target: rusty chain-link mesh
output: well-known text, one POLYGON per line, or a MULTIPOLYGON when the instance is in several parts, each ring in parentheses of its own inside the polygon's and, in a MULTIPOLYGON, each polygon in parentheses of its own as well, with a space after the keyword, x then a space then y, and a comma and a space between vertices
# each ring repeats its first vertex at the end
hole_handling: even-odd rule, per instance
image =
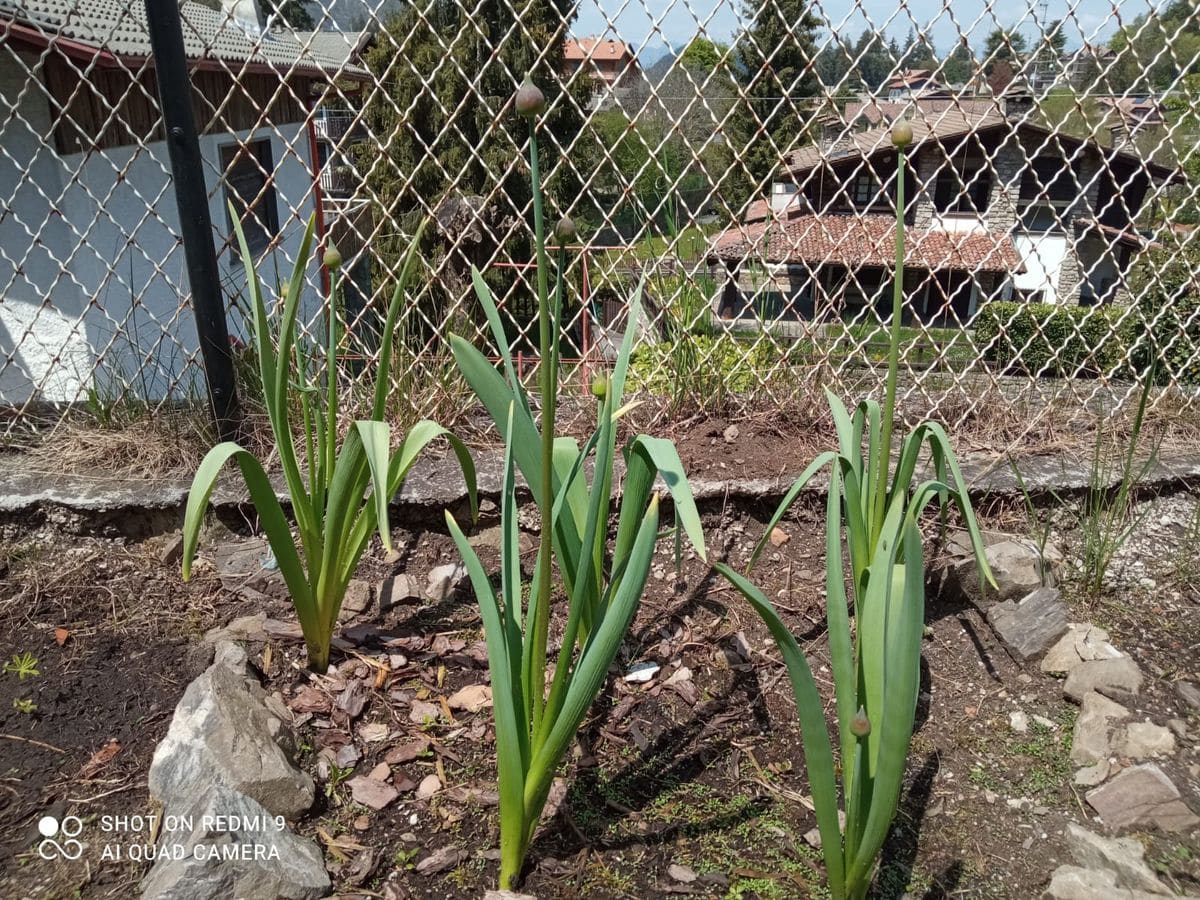
MULTIPOLYGON (((1151 370, 1168 395, 1187 404, 1200 380, 1200 246, 1195 242, 1200 20, 1190 0, 1152 7, 1081 0, 1024 9, 996 2, 829 5, 788 0, 590 0, 321 0, 259 8, 250 0, 180 4, 214 232, 241 392, 253 403, 243 263, 231 245, 230 201, 240 214, 270 293, 288 276, 308 217, 345 258, 346 389, 372 384, 381 320, 408 237, 427 216, 422 278, 405 303, 391 373, 394 415, 452 418, 472 405, 447 352, 450 331, 488 345, 469 270, 480 267, 500 300, 521 370, 536 369, 527 129, 510 107, 516 84, 530 70, 551 101, 540 132, 551 212, 576 221, 561 352, 579 383, 611 359, 639 283, 651 316, 635 355, 632 385, 668 416, 792 409, 828 387, 843 393, 876 387, 886 360, 897 170, 889 126, 908 119, 915 133, 905 185, 908 246, 902 360, 904 402, 956 425, 1002 406, 1028 427, 1061 404, 1125 404, 1151 370)), ((52 429, 70 416, 156 415, 181 406, 204 416, 205 391, 143 5, 116 0, 0 0, 0 406, 5 436, 52 429)), ((305 335, 320 343, 329 278, 313 263, 305 296, 305 335)))

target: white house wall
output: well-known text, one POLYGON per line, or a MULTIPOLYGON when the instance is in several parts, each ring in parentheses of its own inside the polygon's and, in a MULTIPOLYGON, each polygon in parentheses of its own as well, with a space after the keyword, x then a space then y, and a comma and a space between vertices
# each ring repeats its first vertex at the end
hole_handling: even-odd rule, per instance
POLYGON ((88 306, 81 286, 72 280, 72 257, 79 240, 59 211, 65 209, 66 174, 53 148, 51 123, 45 93, 28 78, 28 70, 36 68, 37 58, 28 53, 15 57, 10 48, 0 53, 0 211, 0 343, 0 403, 17 404, 36 396, 59 398, 77 395, 81 378, 91 371, 91 354, 79 323, 88 306))
MULTIPOLYGON (((1018 254, 1024 265, 1024 272, 1012 276, 1012 287, 1021 290, 1036 290, 1042 292, 1041 302, 1054 303, 1059 296, 1055 290, 1068 248, 1068 238, 1061 233, 1027 234, 1017 232, 1012 237, 1018 254)), ((1062 298, 1073 304, 1077 298, 1072 296, 1062 298)))
MULTIPOLYGON (((51 148, 39 147, 25 123, 34 122, 41 134, 51 134, 45 94, 30 91, 18 115, 6 117, 0 136, 0 193, 8 197, 17 183, 12 214, 0 220, 0 250, 7 260, 30 254, 22 274, 0 293, 0 364, 11 355, 16 363, 0 369, 0 403, 15 404, 31 400, 67 402, 83 400, 94 387, 101 400, 131 399, 155 402, 205 395, 179 226, 165 142, 55 157, 51 148)), ((218 264, 227 301, 246 292, 242 263, 226 250, 225 196, 219 182, 221 147, 242 140, 271 139, 280 227, 278 247, 259 264, 266 294, 290 274, 308 215, 314 210, 309 140, 303 123, 231 134, 201 136, 200 145, 210 197, 210 214, 217 234, 218 264)), ((306 318, 314 315, 321 302, 314 264, 304 304, 306 318)), ((2 97, 14 97, 13 65, 3 66, 2 97)), ((245 324, 231 314, 230 330, 245 339, 245 324)))

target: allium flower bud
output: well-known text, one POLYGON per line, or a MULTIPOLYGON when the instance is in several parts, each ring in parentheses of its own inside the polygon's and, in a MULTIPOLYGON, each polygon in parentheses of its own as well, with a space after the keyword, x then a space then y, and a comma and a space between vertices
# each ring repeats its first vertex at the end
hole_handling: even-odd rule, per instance
POLYGON ((541 114, 545 109, 546 103, 544 95, 527 75, 516 94, 514 103, 517 113, 528 118, 532 118, 541 114))
POLYGON ((909 146, 913 140, 913 130, 911 125, 908 121, 900 120, 893 125, 891 132, 891 139, 894 146, 901 149, 909 146))
POLYGON ((329 244, 326 249, 323 258, 323 262, 324 266, 331 270, 337 270, 342 264, 343 260, 339 250, 333 244, 329 244))
POLYGON ((871 724, 862 706, 859 710, 851 720, 850 725, 850 729, 853 734, 860 738, 865 738, 871 733, 871 724))
POLYGON ((590 388, 592 395, 599 400, 603 400, 606 396, 608 384, 607 375, 603 373, 598 373, 593 376, 590 388))
POLYGON ((554 238, 561 243, 566 243, 574 240, 577 234, 577 230, 574 222, 568 217, 563 216, 556 224, 554 230, 554 238))

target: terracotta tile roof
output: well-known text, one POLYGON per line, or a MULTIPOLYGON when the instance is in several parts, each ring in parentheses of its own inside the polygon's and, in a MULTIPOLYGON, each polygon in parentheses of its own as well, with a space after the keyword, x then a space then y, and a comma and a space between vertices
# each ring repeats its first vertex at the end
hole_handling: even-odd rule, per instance
MULTIPOLYGON (((837 162, 843 159, 864 158, 880 151, 893 151, 889 127, 880 127, 850 134, 831 147, 813 143, 800 148, 785 158, 785 171, 792 175, 800 174, 824 164, 837 162)), ((911 121, 914 137, 910 157, 923 142, 931 140, 939 142, 987 128, 1003 125, 1006 120, 997 112, 969 113, 956 109, 946 109, 923 114, 918 110, 911 121)))
POLYGON ((564 43, 563 55, 565 60, 581 61, 589 58, 594 61, 619 60, 635 56, 627 43, 621 41, 605 40, 594 37, 589 38, 569 39, 564 43))
MULTIPOLYGON (((819 265, 830 264, 856 268, 872 266, 890 267, 894 264, 895 244, 894 219, 887 215, 859 215, 828 214, 799 216, 783 221, 766 221, 732 227, 718 235, 710 247, 709 258, 726 261, 753 260, 774 263, 819 265)), ((1024 268, 1015 246, 1008 235, 980 231, 954 232, 937 229, 919 230, 909 228, 906 232, 906 264, 921 270, 955 269, 984 272, 1020 273, 1024 268)))

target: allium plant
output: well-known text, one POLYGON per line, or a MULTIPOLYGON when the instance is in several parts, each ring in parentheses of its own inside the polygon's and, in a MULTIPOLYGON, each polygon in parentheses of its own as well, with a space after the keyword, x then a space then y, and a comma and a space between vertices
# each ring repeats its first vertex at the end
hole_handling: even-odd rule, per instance
POLYGON ((837 397, 827 392, 838 437, 838 450, 821 454, 798 478, 771 519, 751 561, 752 568, 769 535, 816 472, 829 467, 826 531, 827 626, 835 692, 840 766, 835 761, 820 695, 806 658, 770 601, 748 578, 719 563, 716 568, 752 603, 780 649, 791 679, 801 726, 803 747, 831 894, 835 900, 865 898, 874 873, 877 857, 895 815, 914 726, 919 686, 925 600, 921 515, 935 498, 944 514, 956 506, 966 526, 981 570, 988 582, 993 581, 962 475, 945 432, 937 423, 924 422, 900 440, 898 458, 892 460, 893 433, 903 293, 905 149, 912 140, 911 126, 901 122, 891 132, 898 159, 896 198, 896 247, 890 347, 884 405, 865 398, 851 415, 837 397), (917 467, 924 446, 928 444, 934 478, 917 482, 917 467), (845 832, 840 828, 837 777, 840 768, 845 832), (850 579, 848 585, 843 571, 848 556, 850 579))
POLYGON ((540 423, 535 422, 528 397, 516 373, 498 309, 482 277, 474 271, 474 284, 501 358, 504 375, 465 338, 451 336, 452 351, 465 378, 488 411, 505 443, 501 512, 501 568, 498 592, 452 515, 447 514, 448 527, 461 552, 483 616, 492 682, 498 765, 500 821, 500 888, 509 889, 517 882, 558 766, 602 686, 641 601, 659 534, 659 497, 651 488, 660 475, 672 497, 677 528, 682 528, 703 559, 705 551, 698 513, 676 449, 670 441, 640 434, 623 447, 625 475, 614 542, 608 541, 618 420, 629 407, 621 402, 639 315, 638 298, 630 304, 626 333, 612 372, 598 377, 591 387, 597 406, 597 428, 582 446, 571 438, 554 435, 559 382, 558 341, 571 222, 564 220, 555 229, 557 256, 551 293, 538 156, 537 122, 546 101, 528 78, 516 95, 515 110, 530 120, 530 161, 537 268, 536 282, 540 354, 540 423), (522 472, 539 511, 541 540, 526 604, 517 538, 516 471, 522 472), (552 668, 548 664, 549 623, 555 601, 566 605, 564 633, 552 668), (584 464, 593 458, 590 480, 584 464))
POLYGON ((313 244, 315 216, 308 221, 277 323, 267 313, 258 276, 235 210, 232 216, 247 277, 253 316, 253 341, 267 411, 296 524, 297 542, 261 461, 235 442, 224 442, 210 449, 194 476, 185 513, 182 571, 185 581, 190 575, 208 502, 222 468, 232 459, 237 463, 299 618, 311 668, 321 674, 328 668, 332 635, 348 584, 373 533, 378 532, 385 549, 390 550, 388 507, 420 453, 435 439, 445 436, 456 454, 466 480, 473 513, 476 505, 474 466, 464 444, 433 421, 420 421, 392 450, 390 426, 384 421, 393 330, 417 259, 419 231, 410 247, 386 315, 370 418, 354 422, 339 447, 338 347, 340 342, 341 256, 331 247, 322 260, 331 273, 323 387, 309 370, 313 361, 296 337, 300 299, 313 244), (302 433, 300 448, 293 445, 292 399, 299 398, 302 433))

